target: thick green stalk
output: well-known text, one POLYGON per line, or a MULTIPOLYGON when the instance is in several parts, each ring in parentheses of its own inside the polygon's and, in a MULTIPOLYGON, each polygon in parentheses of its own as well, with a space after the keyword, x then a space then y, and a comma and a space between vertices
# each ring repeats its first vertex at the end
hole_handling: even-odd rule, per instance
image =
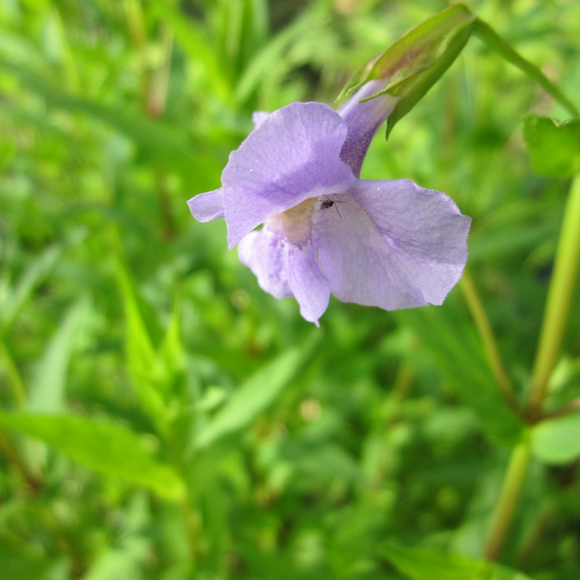
MULTIPOLYGON (((529 418, 534 421, 540 417, 548 381, 559 356, 580 266, 580 176, 576 176, 573 181, 566 207, 555 259, 554 270, 550 283, 542 327, 534 365, 529 403, 529 418)), ((484 554, 488 560, 495 560, 499 554, 512 521, 525 479, 531 451, 529 439, 527 438, 513 450, 499 500, 493 512, 484 554)))
POLYGON ((524 482, 531 453, 530 444, 527 439, 513 449, 499 499, 492 514, 484 551, 484 557, 491 561, 496 560, 502 548, 507 534, 511 525, 524 482))
POLYGON ((566 207, 555 259, 554 269, 550 283, 545 311, 533 369, 529 401, 529 415, 532 420, 539 418, 549 379, 559 356, 572 302, 580 265, 580 176, 576 176, 573 181, 566 207))

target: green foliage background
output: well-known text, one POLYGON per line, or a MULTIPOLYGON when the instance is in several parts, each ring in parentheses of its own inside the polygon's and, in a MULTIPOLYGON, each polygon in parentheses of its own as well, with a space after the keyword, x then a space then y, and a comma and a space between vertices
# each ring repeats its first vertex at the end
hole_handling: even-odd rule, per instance
MULTIPOLYGON (((0 6, 0 402, 0 569, 5 579, 346 579, 385 580, 403 578, 389 561, 387 544, 422 546, 479 558, 510 450, 527 428, 501 396, 460 286, 453 290, 444 306, 392 313, 333 300, 318 329, 303 320, 293 299, 278 301, 260 290, 253 275, 226 246, 223 220, 201 225, 191 218, 185 201, 195 194, 219 187, 221 169, 250 130, 253 110, 271 111, 298 99, 332 103, 351 74, 367 59, 386 48, 409 29, 448 4, 439 1, 307 0, 3 0, 0 6)), ((473 221, 468 268, 482 300, 519 401, 525 399, 569 180, 537 176, 523 144, 522 119, 530 111, 564 120, 568 115, 523 75, 473 39, 451 69, 386 140, 376 137, 363 168, 363 179, 412 179, 422 186, 446 192, 473 221)), ((575 415, 556 441, 539 433, 537 449, 501 560, 539 580, 570 580, 580 577, 579 424, 575 415)), ((580 105, 580 5, 577 1, 483 0, 468 4, 580 105)), ((551 380, 547 411, 580 397, 580 311, 577 291, 563 355, 551 380)))

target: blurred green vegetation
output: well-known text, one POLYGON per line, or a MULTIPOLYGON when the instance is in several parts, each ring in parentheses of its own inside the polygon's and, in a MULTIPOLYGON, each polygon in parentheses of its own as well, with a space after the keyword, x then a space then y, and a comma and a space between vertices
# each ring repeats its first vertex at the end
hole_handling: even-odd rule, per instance
MULTIPOLYGON (((252 110, 271 111, 298 99, 332 103, 347 79, 362 63, 448 3, 438 1, 320 0, 2 0, 0 7, 0 402, 0 577, 12 580, 85 579, 402 579, 385 555, 386 542, 444 549, 480 558, 491 511, 497 499, 509 449, 520 437, 524 425, 501 395, 461 288, 454 289, 444 306, 392 313, 333 300, 318 329, 301 318, 294 300, 277 300, 262 292, 252 274, 226 246, 223 220, 201 225, 191 218, 185 201, 195 194, 217 188, 229 154, 250 131, 252 110)), ((473 39, 462 55, 420 104, 398 124, 388 142, 378 135, 363 166, 363 179, 412 179, 422 186, 446 192, 473 221, 468 268, 480 295, 518 400, 525 398, 569 180, 536 176, 523 144, 522 119, 529 111, 565 120, 566 114, 532 82, 473 39)), ((580 487, 576 444, 571 462, 554 468, 535 458, 501 560, 539 580, 570 580, 580 577, 580 487)), ((580 105, 580 4, 575 0, 480 0, 468 4, 580 105)), ((580 397, 580 312, 577 291, 564 350, 549 387, 548 412, 580 397)))

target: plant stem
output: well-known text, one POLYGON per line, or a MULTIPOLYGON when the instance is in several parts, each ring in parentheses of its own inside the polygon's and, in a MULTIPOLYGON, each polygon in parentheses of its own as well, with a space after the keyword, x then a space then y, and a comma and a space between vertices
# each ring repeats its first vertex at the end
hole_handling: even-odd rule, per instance
POLYGON ((29 471, 29 469, 21 458, 8 437, 0 427, 0 450, 9 462, 13 464, 18 470, 27 483, 31 490, 35 492, 39 490, 42 485, 42 481, 29 471))
POLYGON ((197 565, 200 555, 200 528, 201 526, 200 517, 195 505, 195 495, 192 490, 188 476, 187 467, 187 463, 184 457, 181 437, 174 423, 168 434, 169 449, 172 463, 176 471, 182 478, 186 486, 186 494, 180 503, 179 508, 185 530, 189 550, 190 564, 194 569, 197 565))
MULTIPOLYGON (((163 117, 165 111, 171 66, 173 43, 173 33, 167 25, 161 24, 159 35, 162 47, 163 59, 162 65, 150 75, 146 99, 146 114, 153 120, 163 117)), ((157 170, 155 176, 157 194, 163 226, 163 237, 166 242, 174 239, 176 235, 176 228, 175 221, 171 207, 171 198, 166 176, 163 171, 157 170)))
POLYGON ((580 396, 566 405, 550 413, 543 415, 542 419, 552 419, 563 416, 571 414, 580 412, 580 396))
POLYGON ((407 361, 403 361, 398 370, 390 398, 386 421, 387 426, 389 427, 399 419, 402 403, 407 397, 413 386, 414 373, 412 368, 407 361))
POLYGON ((527 75, 537 81, 544 89, 548 93, 568 111, 572 116, 579 116, 580 114, 574 103, 573 104, 561 90, 557 87, 542 73, 540 69, 528 61, 512 48, 512 46, 495 32, 487 23, 478 18, 473 22, 473 34, 508 61, 522 71, 527 75))
POLYGON ((193 567, 195 567, 199 559, 199 517, 188 495, 180 504, 180 510, 186 531, 187 541, 189 549, 190 562, 193 567))
POLYGON ((484 557, 491 561, 496 560, 500 552, 507 534, 511 525, 516 506, 520 496, 528 466, 531 452, 529 441, 527 439, 512 450, 512 451, 500 496, 492 515, 484 552, 484 557))
POLYGON ((171 199, 167 176, 162 170, 156 170, 155 177, 156 189, 159 207, 161 214, 161 218, 163 226, 162 232, 163 238, 167 243, 174 239, 177 233, 174 216, 171 207, 171 199))
POLYGON ((574 178, 567 203, 556 254, 553 273, 551 278, 543 321, 533 369, 529 401, 529 417, 533 422, 539 418, 549 379, 559 356, 571 306, 580 264, 580 175, 574 178))
MULTIPOLYGON (((161 48, 162 59, 160 65, 152 69, 148 59, 149 42, 145 18, 140 0, 124 0, 126 19, 130 37, 137 51, 141 54, 142 82, 142 93, 141 97, 143 111, 150 119, 157 120, 161 119, 165 113, 172 58, 173 44, 173 30, 163 22, 160 23, 158 37, 161 48)), ((161 215, 163 239, 168 242, 174 239, 176 235, 175 219, 171 207, 171 200, 167 177, 163 171, 157 170, 155 174, 155 187, 161 215)))
POLYGON ((150 81, 150 73, 146 58, 147 40, 147 30, 144 16, 141 4, 141 0, 124 0, 123 3, 128 31, 131 41, 141 57, 142 78, 141 79, 142 91, 141 95, 143 108, 146 109, 148 97, 148 89, 150 81))
POLYGON ((476 287, 471 276, 468 271, 465 271, 460 282, 460 285, 483 344, 489 364, 499 387, 507 401, 514 410, 518 409, 513 387, 504 368, 494 335, 482 302, 476 287))
POLYGON ((558 513, 557 506, 553 498, 548 498, 544 503, 541 508, 538 516, 533 526, 524 535, 518 555, 518 568, 523 571, 528 567, 528 563, 542 542, 544 536, 548 530, 551 522, 555 521, 558 513))
POLYGON ((173 43, 173 32, 167 25, 161 24, 159 35, 163 57, 163 61, 161 65, 152 72, 147 89, 146 102, 146 112, 149 117, 153 119, 161 118, 165 112, 171 67, 173 43))
POLYGON ((9 382, 12 388, 12 395, 17 407, 21 408, 25 406, 26 402, 26 391, 18 369, 4 343, 0 341, 0 355, 4 362, 6 373, 8 376, 9 382))

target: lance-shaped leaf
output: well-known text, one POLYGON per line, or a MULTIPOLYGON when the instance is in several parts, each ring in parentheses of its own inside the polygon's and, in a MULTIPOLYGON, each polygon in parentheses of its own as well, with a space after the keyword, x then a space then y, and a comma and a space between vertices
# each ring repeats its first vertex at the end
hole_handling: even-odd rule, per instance
POLYGON ((411 548, 392 545, 388 545, 383 550, 384 555, 407 577, 413 580, 423 580, 427 578, 431 580, 531 580, 528 576, 518 571, 509 569, 500 565, 480 560, 472 560, 462 555, 420 548, 411 548))
POLYGON ((534 170, 538 173, 547 176, 565 178, 580 172, 580 119, 574 118, 560 124, 549 118, 531 114, 524 119, 523 132, 527 147, 531 157, 534 170))
POLYGON ((370 98, 386 93, 399 97, 399 101, 387 120, 387 138, 396 123, 418 102, 454 61, 470 38, 472 26, 476 18, 464 5, 454 5, 436 14, 409 32, 383 53, 372 58, 358 70, 344 89, 343 94, 350 95, 367 82, 384 78, 386 83, 382 90, 370 98))
POLYGON ((73 459, 86 466, 106 475, 120 478, 129 483, 148 487, 164 498, 178 500, 183 498, 185 491, 184 483, 172 467, 159 461, 138 435, 127 428, 110 422, 85 417, 69 415, 45 415, 41 414, 0 412, 0 425, 12 429, 41 440, 51 447, 66 454, 73 459))
POLYGON ((198 435, 196 445, 198 449, 206 448, 228 435, 247 427, 261 413, 269 406, 296 375, 299 370, 304 369, 307 361, 319 340, 319 334, 312 334, 310 339, 301 346, 287 351, 277 357, 247 380, 232 396, 228 402, 216 415, 198 435))

